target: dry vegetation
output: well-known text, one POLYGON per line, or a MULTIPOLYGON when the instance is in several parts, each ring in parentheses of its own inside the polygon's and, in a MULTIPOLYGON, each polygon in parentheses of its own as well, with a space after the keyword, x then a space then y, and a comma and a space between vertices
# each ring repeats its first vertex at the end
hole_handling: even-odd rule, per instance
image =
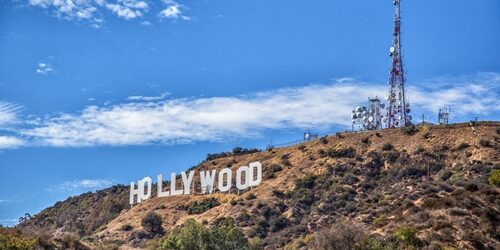
POLYGON ((263 151, 237 149, 234 153, 211 154, 197 169, 219 169, 227 166, 234 168, 259 160, 264 164, 264 181, 256 188, 239 193, 235 190, 224 194, 181 196, 151 199, 133 207, 128 206, 128 187, 121 186, 69 198, 45 210, 17 226, 28 239, 43 237, 49 242, 56 242, 68 237, 91 248, 112 249, 154 248, 172 246, 171 240, 186 237, 185 228, 193 228, 219 239, 227 239, 242 248, 265 249, 312 249, 500 249, 499 209, 500 205, 500 123, 479 123, 474 132, 467 124, 385 130, 377 132, 345 133, 290 147, 263 151), (156 223, 160 218, 162 230, 151 230, 150 225, 156 223), (150 218, 148 224, 142 223, 147 214, 150 218), (230 238, 238 236, 239 230, 245 237, 230 238), (227 222, 222 227, 221 220, 227 222))

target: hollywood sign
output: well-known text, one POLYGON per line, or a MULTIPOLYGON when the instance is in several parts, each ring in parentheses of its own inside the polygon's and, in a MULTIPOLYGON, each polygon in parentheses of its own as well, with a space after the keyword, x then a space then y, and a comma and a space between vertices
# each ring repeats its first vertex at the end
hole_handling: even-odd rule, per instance
MULTIPOLYGON (((259 162, 253 162, 246 166, 242 166, 237 169, 235 173, 235 180, 233 183, 233 171, 229 168, 225 168, 221 170, 217 174, 216 170, 199 171, 200 194, 204 194, 208 193, 210 194, 214 192, 216 185, 219 192, 227 192, 235 185, 238 190, 244 190, 259 185, 262 180, 262 164, 259 162), (215 181, 217 176, 217 184, 215 181)), ((194 191, 194 182, 195 170, 192 170, 187 173, 185 171, 181 172, 182 184, 181 188, 177 188, 177 176, 175 172, 171 173, 170 185, 170 189, 167 191, 163 189, 163 175, 161 174, 157 176, 157 197, 164 197, 180 195, 190 195, 192 188, 194 191)), ((151 177, 145 177, 137 182, 137 188, 134 182, 131 182, 130 187, 130 198, 129 203, 132 205, 136 203, 139 203, 150 198, 152 194, 152 189, 153 183, 151 177)))

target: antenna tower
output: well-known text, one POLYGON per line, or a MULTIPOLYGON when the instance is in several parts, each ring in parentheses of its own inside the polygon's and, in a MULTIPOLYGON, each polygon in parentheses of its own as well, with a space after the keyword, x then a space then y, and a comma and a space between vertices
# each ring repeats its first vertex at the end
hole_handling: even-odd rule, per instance
POLYGON ((406 99, 405 92, 405 80, 402 57, 401 42, 401 29, 400 0, 395 0, 393 2, 395 7, 393 41, 393 45, 390 49, 390 54, 392 61, 390 73, 389 86, 390 84, 389 94, 387 98, 388 102, 387 113, 387 128, 403 127, 411 124, 410 107, 409 103, 406 99))

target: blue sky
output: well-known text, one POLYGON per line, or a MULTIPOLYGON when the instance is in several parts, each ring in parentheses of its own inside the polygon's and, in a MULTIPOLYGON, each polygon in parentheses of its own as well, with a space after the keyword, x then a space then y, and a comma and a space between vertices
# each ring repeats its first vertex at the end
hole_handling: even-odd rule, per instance
MULTIPOLYGON (((230 150, 236 146, 263 148, 272 141, 276 143, 299 139, 305 129, 324 132, 349 129, 350 108, 365 103, 367 96, 385 96, 390 59, 388 53, 392 38, 392 1, 304 0, 205 1, 75 0, 71 1, 43 0, 0 1, 0 224, 11 225, 25 212, 34 213, 68 196, 118 183, 128 183, 144 176, 181 170, 196 164, 208 153, 230 150)), ((482 120, 500 120, 500 2, 496 0, 402 1, 403 31, 403 51, 408 83, 408 92, 415 120, 423 114, 435 122, 438 108, 445 104, 452 106, 451 122, 467 121, 478 115, 482 120)))

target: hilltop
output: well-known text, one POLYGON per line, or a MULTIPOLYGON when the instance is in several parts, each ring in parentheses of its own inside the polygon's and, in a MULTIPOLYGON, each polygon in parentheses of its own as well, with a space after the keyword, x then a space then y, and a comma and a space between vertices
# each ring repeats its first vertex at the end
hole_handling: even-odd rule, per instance
POLYGON ((23 237, 38 239, 40 245, 82 249, 90 248, 107 249, 119 248, 126 249, 156 248, 164 238, 191 218, 209 227, 215 227, 223 218, 231 218, 235 226, 244 233, 246 239, 261 239, 260 245, 268 249, 311 249, 327 249, 330 240, 339 228, 344 232, 352 232, 352 241, 364 242, 356 247, 364 249, 379 249, 383 247, 444 249, 499 249, 500 190, 492 176, 493 172, 500 171, 500 122, 481 122, 472 127, 469 123, 444 126, 427 126, 354 133, 341 133, 285 148, 211 155, 194 170, 220 169, 227 167, 235 168, 259 160, 263 165, 263 181, 259 186, 241 193, 232 190, 228 193, 153 198, 131 207, 128 203, 129 186, 119 185, 103 190, 72 197, 40 212, 17 226, 23 237), (151 210, 160 215, 165 235, 149 235, 140 222, 151 210))

